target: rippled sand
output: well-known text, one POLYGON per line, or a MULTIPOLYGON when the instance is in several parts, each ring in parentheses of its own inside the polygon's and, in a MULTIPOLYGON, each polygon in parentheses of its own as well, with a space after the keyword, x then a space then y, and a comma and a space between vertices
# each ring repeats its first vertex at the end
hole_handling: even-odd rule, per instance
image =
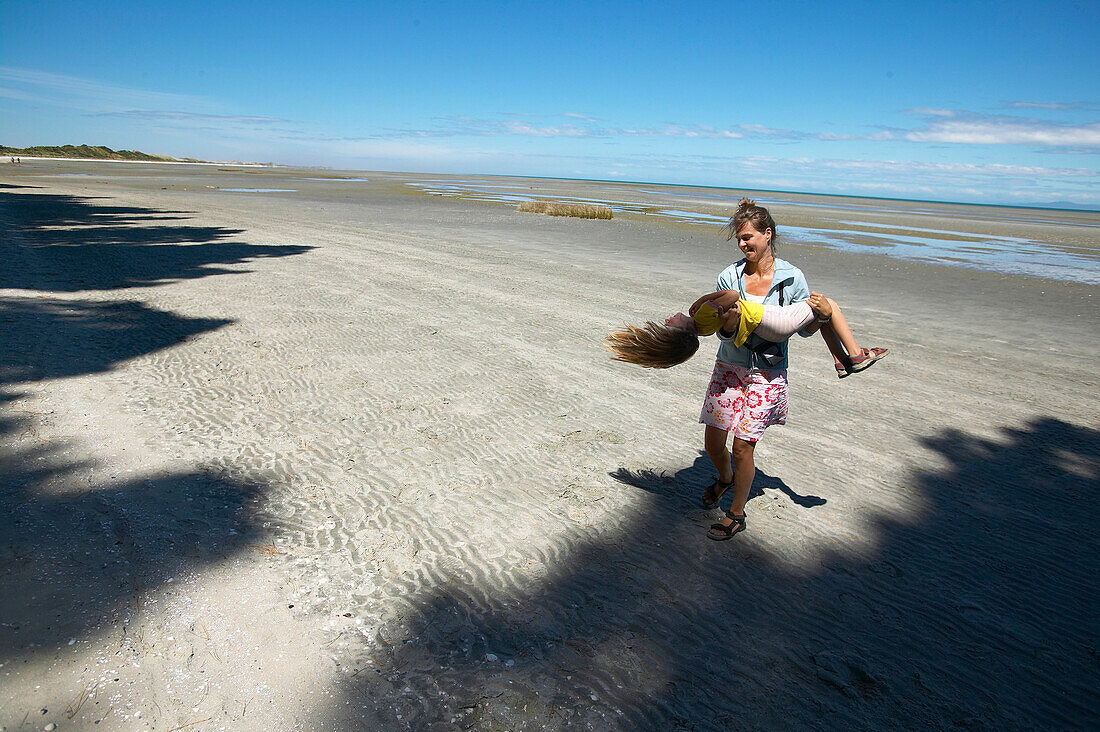
POLYGON ((891 356, 867 372, 839 382, 819 339, 793 344, 791 419, 760 442, 748 531, 723 544, 706 540, 705 528, 722 514, 696 505, 712 475, 696 421, 713 343, 688 364, 656 374, 609 361, 600 340, 613 327, 671 314, 705 291, 734 254, 715 228, 628 212, 606 222, 518 214, 513 205, 430 196, 409 185, 411 175, 347 174, 368 180, 306 180, 317 172, 50 162, 0 168, 1 505, 8 516, 0 550, 0 725, 57 723, 60 729, 300 729, 779 728, 1088 728, 1100 712, 1095 623, 1100 452, 1096 286, 986 273, 791 244, 780 252, 841 303, 864 344, 890 347, 891 356))

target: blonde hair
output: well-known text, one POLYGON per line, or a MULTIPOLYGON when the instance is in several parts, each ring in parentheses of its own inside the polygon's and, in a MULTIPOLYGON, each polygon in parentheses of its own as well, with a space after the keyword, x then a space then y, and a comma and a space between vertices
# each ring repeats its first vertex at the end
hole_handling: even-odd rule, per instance
POLYGON ((687 331, 651 322, 647 322, 643 328, 628 325, 623 329, 611 333, 605 338, 604 346, 615 354, 611 359, 650 368, 668 368, 682 363, 690 358, 698 350, 699 340, 696 335, 687 331))

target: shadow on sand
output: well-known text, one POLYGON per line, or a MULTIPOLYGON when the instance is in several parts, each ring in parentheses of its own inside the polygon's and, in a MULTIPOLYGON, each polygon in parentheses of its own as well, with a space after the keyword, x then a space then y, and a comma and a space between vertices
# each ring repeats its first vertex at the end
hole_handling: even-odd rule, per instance
POLYGON ((0 287, 20 291, 0 297, 0 511, 5 516, 0 535, 0 662, 51 654, 71 640, 85 637, 131 613, 141 593, 242 549, 262 533, 251 511, 263 485, 208 475, 198 470, 141 476, 107 476, 103 465, 92 465, 72 438, 41 438, 54 416, 34 410, 43 380, 107 372, 135 359, 231 324, 229 319, 192 318, 133 301, 57 298, 45 293, 111 290, 239 271, 220 268, 262 257, 298 255, 311 247, 276 247, 224 241, 242 231, 177 224, 187 217, 183 212, 112 206, 100 199, 11 191, 19 186, 6 185, 0 195, 0 220, 6 228, 0 243, 0 287))
POLYGON ((0 247, 7 265, 0 272, 0 289, 17 289, 53 292, 108 290, 154 285, 218 274, 237 274, 246 270, 228 268, 254 259, 302 254, 313 247, 251 244, 226 240, 244 232, 236 229, 163 223, 186 220, 186 212, 114 206, 92 199, 65 195, 0 191, 0 212, 6 212, 3 222, 9 230, 0 247))
POLYGON ((51 654, 60 647, 131 617, 143 592, 167 581, 186 580, 188 574, 256 542, 261 532, 251 516, 261 485, 209 476, 197 471, 142 477, 114 476, 108 481, 90 479, 94 466, 69 458, 69 443, 62 441, 35 444, 36 423, 29 419, 0 419, 0 438, 19 447, 0 452, 0 511, 4 516, 0 560, 0 655, 5 663, 38 654, 51 654))
POLYGON ((698 488, 711 476, 701 460, 674 475, 617 470, 615 478, 636 490, 641 509, 616 526, 579 536, 541 557, 547 572, 530 581, 514 570, 489 583, 424 570, 403 640, 374 644, 368 655, 375 668, 364 683, 347 682, 347 709, 372 708, 374 724, 398 724, 393 708, 416 728, 536 729, 572 726, 621 729, 960 728, 973 729, 1094 728, 1099 710, 1100 676, 1096 642, 1100 432, 1049 418, 1004 431, 996 442, 952 430, 926 440, 927 446, 950 463, 944 472, 915 473, 911 485, 924 509, 913 517, 874 515, 861 537, 802 542, 788 554, 753 537, 778 521, 795 520, 821 498, 797 497, 778 479, 760 475, 749 505, 750 531, 727 543, 708 542, 701 534, 718 513, 692 510, 698 488), (788 492, 796 506, 767 517, 766 487, 788 492))

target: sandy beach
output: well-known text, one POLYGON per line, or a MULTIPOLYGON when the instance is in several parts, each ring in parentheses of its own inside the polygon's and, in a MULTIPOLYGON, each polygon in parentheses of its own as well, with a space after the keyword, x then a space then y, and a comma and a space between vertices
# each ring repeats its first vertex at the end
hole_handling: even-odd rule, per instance
MULTIPOLYGON (((863 345, 890 347, 891 355, 864 373, 839 381, 820 338, 791 342, 791 417, 760 442, 747 531, 721 544, 704 536, 721 512, 701 509, 697 497, 713 477, 697 419, 716 344, 708 340, 689 363, 657 373, 610 361, 601 340, 614 327, 668 316, 711 288, 719 271, 740 257, 717 227, 652 215, 644 206, 684 207, 685 189, 658 190, 636 210, 603 222, 518 213, 514 204, 432 195, 410 175, 35 160, 0 168, 0 507, 7 517, 0 539, 0 727, 61 730, 634 729, 1094 729, 1100 722, 1099 622, 1100 518, 1100 287, 786 242, 778 254, 803 269, 812 288, 838 299, 863 345)), ((974 220, 974 207, 929 204, 865 217, 891 226, 949 230, 966 223, 996 236, 1048 236, 1091 253, 1100 247, 1100 214, 1029 211, 974 220)), ((518 196, 607 195, 607 184, 509 179, 518 196)), ((773 206, 778 225, 817 226, 824 212, 807 204, 773 206)), ((724 216, 737 199, 709 203, 724 216)))

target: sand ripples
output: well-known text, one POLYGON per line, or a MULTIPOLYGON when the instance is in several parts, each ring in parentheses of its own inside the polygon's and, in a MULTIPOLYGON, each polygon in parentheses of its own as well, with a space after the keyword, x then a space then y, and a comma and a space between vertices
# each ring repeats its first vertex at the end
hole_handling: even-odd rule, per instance
MULTIPOLYGON (((328 630, 325 648, 348 673, 343 693, 375 710, 389 727, 463 721, 464 725, 515 728, 551 726, 663 728, 707 717, 717 727, 738 725, 735 701, 719 698, 726 682, 753 696, 756 726, 782 726, 786 713, 769 684, 785 679, 779 700, 820 699, 822 719, 859 728, 886 721, 917 688, 904 664, 852 650, 853 622, 860 642, 882 627, 909 657, 933 666, 930 636, 914 630, 935 625, 944 605, 921 606, 922 590, 907 578, 932 573, 951 588, 967 584, 964 564, 938 569, 935 551, 881 556, 845 501, 800 495, 765 475, 766 495, 752 503, 750 536, 734 550, 699 539, 715 515, 694 507, 695 493, 712 474, 701 456, 694 464, 696 395, 709 370, 704 358, 662 375, 608 365, 602 335, 638 313, 618 300, 629 287, 602 270, 478 241, 476 229, 441 239, 369 224, 367 213, 349 205, 323 226, 309 227, 309 213, 219 199, 221 223, 244 227, 256 240, 297 241, 316 248, 291 258, 249 262, 247 273, 201 279, 160 290, 163 304, 204 317, 232 318, 232 324, 133 362, 126 376, 134 385, 128 408, 159 425, 159 447, 197 460, 206 471, 270 485, 260 514, 276 548, 269 561, 286 582, 286 601, 328 630)), ((871 434, 841 450, 805 427, 796 440, 780 435, 761 448, 762 466, 772 445, 821 483, 841 484, 853 462, 866 466, 880 459, 871 434)), ((921 496, 899 489, 900 460, 863 486, 864 514, 895 527, 896 542, 923 542, 913 517, 928 509, 921 496)), ((982 602, 959 597, 950 612, 963 632, 984 641, 1001 632, 1032 643, 1027 628, 994 628, 982 602)), ((675 302, 685 294, 684 282, 654 283, 645 302, 675 302)), ((942 685, 930 691, 930 708, 954 692, 942 685)), ((881 430, 902 429, 885 417, 881 430)))
MULTIPOLYGON (((500 669, 543 643, 560 643, 560 625, 582 622, 576 603, 540 589, 555 580, 555 568, 573 563, 572 537, 585 538, 609 514, 572 464, 605 444, 627 447, 627 438, 608 431, 566 428, 587 412, 592 393, 584 372, 571 375, 560 350, 588 349, 603 359, 585 306, 558 313, 563 288, 521 277, 498 255, 409 238, 399 241, 337 230, 309 242, 318 249, 295 259, 253 263, 248 278, 202 282, 208 303, 235 302, 235 323, 185 348, 162 350, 142 361, 130 377, 140 383, 130 409, 159 416, 174 450, 202 456, 207 470, 255 477, 275 486, 263 510, 284 564, 297 577, 294 603, 322 615, 348 607, 359 624, 334 640, 333 649, 376 665, 412 664, 406 680, 423 695, 453 693, 491 657, 498 657, 500 669), (531 623, 528 641, 481 626, 484 618, 512 614, 531 623), (299 301, 281 296, 287 292, 310 293, 299 301), (322 288, 317 276, 345 284, 322 288)), ((570 687, 584 686, 611 705, 621 705, 616 674, 578 672, 570 687)), ((578 580, 568 596, 599 595, 602 579, 596 575, 578 580)), ((530 677, 532 699, 550 677, 541 672, 530 677)), ((422 703, 419 715, 439 716, 439 705, 422 703)), ((266 227, 293 226, 274 218, 266 227)))

